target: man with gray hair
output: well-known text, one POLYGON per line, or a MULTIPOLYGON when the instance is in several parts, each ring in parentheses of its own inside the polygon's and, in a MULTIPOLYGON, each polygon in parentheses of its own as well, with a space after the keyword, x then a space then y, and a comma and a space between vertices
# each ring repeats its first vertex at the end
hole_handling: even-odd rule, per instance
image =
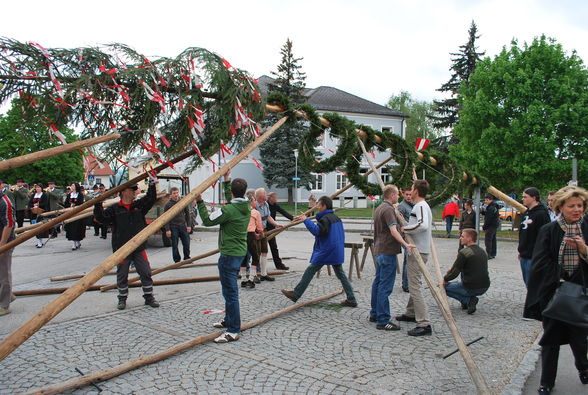
MULTIPOLYGON (((278 204, 278 194, 275 192, 270 192, 268 195, 268 203, 270 210, 270 216, 275 220, 277 213, 279 213, 289 220, 293 220, 293 216, 284 209, 278 204)), ((283 263, 278 250, 277 244, 276 237, 272 237, 268 242, 274 263, 276 269, 281 270, 289 270, 289 267, 283 263)), ((270 230, 275 229, 274 225, 268 222, 266 230, 270 230)))
MULTIPOLYGON (((272 218, 271 213, 267 199, 267 194, 264 188, 259 188, 255 190, 256 208, 260 213, 264 230, 268 230, 268 223, 277 228, 283 227, 272 218)), ((267 274, 267 264, 268 242, 267 238, 263 237, 260 241, 260 266, 261 272, 259 277, 261 281, 275 281, 275 279, 267 274)))

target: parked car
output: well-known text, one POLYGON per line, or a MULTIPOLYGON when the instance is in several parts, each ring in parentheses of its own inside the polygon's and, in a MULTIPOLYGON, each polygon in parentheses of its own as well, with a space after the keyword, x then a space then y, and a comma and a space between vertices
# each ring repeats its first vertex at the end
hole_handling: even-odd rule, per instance
POLYGON ((512 207, 506 205, 500 209, 499 212, 499 217, 504 220, 511 221, 514 219, 517 214, 520 214, 517 210, 512 207))

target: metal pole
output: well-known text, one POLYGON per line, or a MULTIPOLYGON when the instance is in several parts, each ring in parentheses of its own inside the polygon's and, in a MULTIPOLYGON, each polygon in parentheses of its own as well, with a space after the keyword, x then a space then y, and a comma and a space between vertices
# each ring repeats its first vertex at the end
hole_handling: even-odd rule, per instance
POLYGON ((295 202, 295 207, 294 212, 296 216, 298 213, 297 209, 298 197, 298 178, 297 169, 298 171, 297 163, 298 153, 298 149, 294 149, 295 163, 295 175, 294 179, 295 183, 294 194, 295 194, 294 198, 295 202))
MULTIPOLYGON (((475 199, 474 205, 475 207, 476 231, 479 235, 480 225, 480 212, 481 208, 480 204, 481 196, 481 191, 479 186, 476 186, 474 190, 474 201, 475 199)), ((477 242, 479 246, 480 240, 479 236, 477 242)))
POLYGON ((577 168, 577 160, 578 159, 574 158, 572 160, 572 184, 574 185, 578 185, 577 168))

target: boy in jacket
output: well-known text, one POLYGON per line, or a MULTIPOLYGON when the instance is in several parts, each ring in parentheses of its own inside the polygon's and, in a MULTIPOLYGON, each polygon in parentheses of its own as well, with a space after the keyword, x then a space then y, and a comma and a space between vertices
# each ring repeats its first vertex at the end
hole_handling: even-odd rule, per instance
POLYGON ((357 307, 357 302, 354 295, 353 288, 346 276, 343 268, 344 258, 344 248, 345 238, 343 225, 341 219, 334 214, 332 207, 332 201, 328 196, 324 196, 318 199, 317 207, 319 212, 316 216, 317 222, 316 224, 303 214, 297 217, 296 220, 303 220, 306 227, 315 237, 313 250, 309 265, 305 271, 300 281, 293 291, 283 289, 282 293, 295 303, 301 297, 316 273, 325 265, 332 265, 334 271, 337 277, 340 281, 346 294, 347 298, 341 302, 341 306, 353 307, 357 307))
POLYGON ((547 209, 540 201, 540 193, 538 189, 534 187, 530 187, 525 189, 522 195, 523 204, 527 209, 519 227, 519 241, 518 248, 519 258, 523 280, 527 287, 529 275, 532 265, 532 256, 540 228, 551 221, 549 213, 547 209))

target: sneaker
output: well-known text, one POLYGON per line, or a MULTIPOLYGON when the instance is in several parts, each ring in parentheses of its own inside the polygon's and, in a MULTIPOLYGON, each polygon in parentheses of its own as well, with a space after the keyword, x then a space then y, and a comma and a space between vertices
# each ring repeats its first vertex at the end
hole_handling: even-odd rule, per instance
POLYGON ((216 343, 226 343, 238 340, 240 336, 239 334, 229 333, 230 332, 225 332, 220 336, 214 339, 215 344, 216 343))
POLYGON ((479 300, 476 296, 472 296, 469 301, 467 305, 467 313, 471 315, 472 314, 476 311, 476 306, 479 300))
POLYGON ((281 292, 288 298, 292 301, 295 302, 297 301, 297 299, 293 291, 282 289, 281 292))
POLYGON ((117 305, 117 309, 120 310, 124 310, 126 307, 126 300, 119 300, 118 304, 117 305))
POLYGON ((144 304, 152 307, 155 308, 159 307, 160 305, 155 299, 154 297, 149 297, 151 298, 146 298, 144 304))
POLYGON ((261 281, 275 281, 275 278, 271 277, 268 275, 263 275, 259 277, 261 281))
POLYGON ((376 325, 376 329, 380 330, 393 331, 398 331, 401 329, 400 326, 399 326, 394 323, 390 322, 384 325, 376 325))
POLYGON ((10 313, 10 310, 9 309, 0 307, 0 316, 6 315, 10 313))
POLYGON ((341 306, 348 307, 352 307, 354 308, 358 306, 357 302, 355 301, 349 301, 347 298, 340 303, 341 306))
POLYGON ((220 320, 222 321, 213 323, 213 327, 216 328, 226 328, 226 324, 225 320, 220 320))
POLYGON ((416 327, 411 330, 407 332, 409 336, 429 336, 432 334, 432 330, 430 325, 429 325, 425 327, 416 327))
POLYGON ((369 322, 373 322, 371 323, 377 322, 377 318, 372 316, 371 315, 368 319, 369 322))
POLYGON ((261 280, 260 281, 260 276, 258 275, 253 277, 253 282, 256 284, 260 284, 261 280))
POLYGON ((397 321, 410 322, 416 322, 416 321, 415 317, 411 317, 404 314, 399 315, 395 316, 395 318, 397 321))

